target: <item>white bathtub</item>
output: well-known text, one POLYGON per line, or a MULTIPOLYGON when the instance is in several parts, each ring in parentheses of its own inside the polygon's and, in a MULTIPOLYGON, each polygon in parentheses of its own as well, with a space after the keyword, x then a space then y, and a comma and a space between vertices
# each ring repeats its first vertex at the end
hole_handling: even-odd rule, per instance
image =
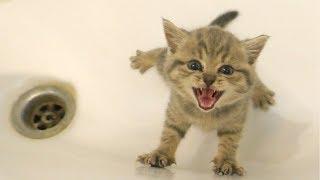
POLYGON ((267 34, 272 37, 259 60, 258 69, 261 77, 276 93, 277 104, 267 112, 256 110, 250 112, 245 134, 240 146, 239 157, 248 174, 242 179, 267 179, 314 180, 319 179, 319 140, 318 135, 319 105, 319 43, 320 38, 318 21, 319 13, 319 2, 311 0, 305 1, 271 1, 259 2, 254 0, 237 2, 201 0, 197 1, 172 1, 168 0, 156 1, 138 0, 134 1, 116 0, 66 0, 62 1, 52 0, 0 0, 0 176, 0 180, 63 179, 154 179, 221 179, 210 170, 210 163, 216 149, 217 139, 214 132, 205 133, 196 128, 191 129, 177 151, 177 165, 166 169, 159 169, 144 167, 134 162, 138 154, 152 150, 158 143, 169 91, 154 70, 142 76, 130 69, 128 57, 134 54, 136 48, 145 50, 165 45, 161 23, 161 17, 167 18, 179 25, 190 29, 206 24, 218 14, 229 9, 238 9, 242 15, 228 28, 241 38, 251 37, 261 34, 267 34), (36 140, 21 136, 11 127, 10 114, 13 103, 18 96, 30 87, 44 81, 48 76, 70 82, 77 89, 78 103, 76 116, 70 126, 57 136, 48 139, 36 140))

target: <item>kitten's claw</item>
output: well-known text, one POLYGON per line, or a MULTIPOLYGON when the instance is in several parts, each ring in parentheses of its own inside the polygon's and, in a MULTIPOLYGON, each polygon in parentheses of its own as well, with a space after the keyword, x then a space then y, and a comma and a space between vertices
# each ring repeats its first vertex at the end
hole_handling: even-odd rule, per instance
POLYGON ((216 158, 211 162, 214 162, 213 171, 214 171, 216 175, 222 176, 227 175, 233 175, 235 174, 241 176, 245 175, 245 171, 243 167, 239 166, 235 163, 228 162, 224 160, 219 160, 216 158))
POLYGON ((152 167, 156 167, 163 168, 170 165, 175 164, 175 162, 174 158, 171 158, 167 157, 167 156, 155 151, 151 153, 145 154, 138 156, 137 161, 138 161, 143 164, 148 165, 150 165, 152 167))
POLYGON ((268 110, 269 107, 275 104, 275 100, 274 97, 275 93, 264 86, 260 86, 255 88, 254 91, 252 98, 253 103, 256 108, 259 108, 263 110, 268 110))

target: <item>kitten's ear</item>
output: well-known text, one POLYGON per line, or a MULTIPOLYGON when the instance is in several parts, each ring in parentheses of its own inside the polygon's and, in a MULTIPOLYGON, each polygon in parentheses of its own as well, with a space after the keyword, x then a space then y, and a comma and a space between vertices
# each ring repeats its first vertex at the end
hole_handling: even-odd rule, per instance
POLYGON ((246 50, 248 55, 249 64, 254 64, 256 61, 260 53, 264 47, 267 40, 268 40, 269 36, 265 35, 262 35, 251 39, 243 40, 242 43, 246 50))
POLYGON ((179 44, 183 41, 183 39, 187 37, 188 33, 188 32, 176 26, 171 22, 169 20, 163 19, 163 26, 165 35, 169 48, 172 53, 175 53, 179 44))

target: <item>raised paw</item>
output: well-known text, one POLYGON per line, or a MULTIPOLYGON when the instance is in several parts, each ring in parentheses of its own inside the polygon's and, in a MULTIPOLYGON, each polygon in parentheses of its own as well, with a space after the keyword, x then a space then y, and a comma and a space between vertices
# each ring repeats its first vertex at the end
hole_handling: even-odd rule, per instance
POLYGON ((155 151, 156 152, 150 152, 152 153, 145 154, 138 156, 137 161, 138 161, 143 164, 148 165, 150 165, 152 167, 156 167, 163 168, 167 166, 169 166, 174 163, 175 163, 175 159, 173 158, 171 158, 165 155, 155 151))
POLYGON ((214 161, 213 159, 214 164, 213 171, 214 171, 216 175, 222 176, 227 175, 233 175, 235 174, 241 176, 245 175, 245 171, 243 167, 239 166, 235 163, 230 162, 222 160, 223 161, 219 161, 215 159, 214 161))
POLYGON ((154 62, 152 58, 146 53, 142 51, 138 50, 136 52, 136 56, 134 56, 130 57, 131 62, 131 66, 133 69, 137 69, 141 72, 139 73, 144 73, 146 71, 154 65, 154 62))
POLYGON ((275 100, 274 97, 275 93, 264 86, 259 86, 261 87, 256 87, 253 94, 252 99, 254 106, 263 110, 268 110, 269 107, 275 104, 275 100))

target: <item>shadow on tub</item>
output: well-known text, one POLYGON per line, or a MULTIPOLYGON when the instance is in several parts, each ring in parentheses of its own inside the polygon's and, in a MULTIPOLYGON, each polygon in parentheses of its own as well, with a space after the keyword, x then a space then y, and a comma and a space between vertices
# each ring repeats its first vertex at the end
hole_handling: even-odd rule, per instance
MULTIPOLYGON (((255 110, 249 114, 242 140, 240 142, 238 154, 239 159, 242 164, 251 163, 249 162, 268 164, 276 164, 288 160, 298 153, 301 147, 299 140, 305 131, 309 129, 312 125, 312 122, 297 123, 295 121, 283 119, 279 114, 275 113, 271 110, 268 112, 264 112, 257 110, 255 110)), ((192 169, 198 171, 208 171, 208 164, 213 158, 217 149, 218 138, 216 136, 216 130, 208 134, 202 141, 191 161, 192 163, 183 164, 184 168, 192 169)))

